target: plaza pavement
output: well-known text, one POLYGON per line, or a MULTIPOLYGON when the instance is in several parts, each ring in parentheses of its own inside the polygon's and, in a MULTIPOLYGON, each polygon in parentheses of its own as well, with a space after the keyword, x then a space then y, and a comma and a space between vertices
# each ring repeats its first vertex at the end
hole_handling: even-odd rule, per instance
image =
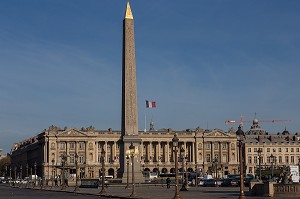
MULTIPOLYGON (((142 184, 138 184, 135 186, 136 194, 134 197, 130 197, 133 189, 126 189, 124 185, 110 185, 105 188, 105 194, 99 194, 101 187, 97 188, 79 188, 79 192, 76 193, 79 195, 87 195, 104 196, 108 198, 119 198, 152 199, 173 199, 175 192, 175 187, 171 185, 171 188, 167 189, 166 186, 156 185, 142 184)), ((180 191, 181 199, 197 199, 201 198, 216 199, 239 199, 239 187, 189 187, 188 191, 180 191)), ((46 186, 44 190, 46 191, 67 192, 74 192, 74 186, 66 187, 66 190, 61 190, 61 187, 56 187, 46 186)), ((264 197, 248 196, 248 187, 246 187, 245 192, 246 198, 253 199, 267 199, 264 197)), ((30 185, 29 189, 36 189, 40 190, 41 186, 34 188, 30 185)), ((25 188, 25 184, 21 186, 17 186, 17 188, 25 188)), ((282 196, 280 197, 272 197, 275 199, 279 199, 283 198, 282 196)), ((287 198, 292 198, 290 197, 284 197, 287 198)))

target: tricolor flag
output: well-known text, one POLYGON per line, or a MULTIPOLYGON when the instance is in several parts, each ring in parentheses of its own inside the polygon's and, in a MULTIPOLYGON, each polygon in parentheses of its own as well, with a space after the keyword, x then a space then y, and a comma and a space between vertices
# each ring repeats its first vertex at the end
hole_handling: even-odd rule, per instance
POLYGON ((146 108, 156 108, 156 102, 151 102, 147 100, 146 101, 146 108))

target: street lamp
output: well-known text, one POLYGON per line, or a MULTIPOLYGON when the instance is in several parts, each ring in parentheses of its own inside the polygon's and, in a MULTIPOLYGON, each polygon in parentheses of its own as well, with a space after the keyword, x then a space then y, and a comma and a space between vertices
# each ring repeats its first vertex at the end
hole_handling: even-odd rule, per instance
POLYGON ((126 157, 127 163, 126 161, 127 169, 127 185, 126 185, 125 189, 129 189, 129 160, 130 158, 128 154, 126 157))
POLYGON ((184 179, 184 173, 185 169, 184 166, 185 166, 184 162, 185 158, 185 151, 183 147, 181 147, 180 152, 180 154, 182 162, 182 186, 180 190, 181 191, 187 191, 186 184, 186 179, 187 175, 184 179))
POLYGON ((262 150, 260 147, 257 152, 258 152, 259 164, 259 180, 261 180, 261 160, 262 156, 261 158, 262 150))
POLYGON ((79 191, 78 182, 78 155, 79 154, 75 153, 75 159, 76 173, 76 179, 75 179, 76 181, 75 184, 76 182, 74 192, 78 192, 79 191))
POLYGON ((175 134, 172 140, 173 148, 175 159, 175 192, 174 199, 181 199, 180 195, 178 191, 178 159, 177 155, 178 145, 179 140, 176 134, 175 134))
POLYGON ((35 174, 34 179, 34 189, 36 187, 36 183, 37 175, 36 176, 37 164, 35 160, 34 165, 34 176, 35 174))
POLYGON ((241 128, 241 126, 239 126, 237 131, 236 132, 238 143, 239 149, 239 153, 240 169, 240 194, 239 199, 245 199, 244 188, 244 179, 243 164, 242 147, 244 140, 245 135, 241 128))
POLYGON ((215 157, 212 163, 212 167, 214 174, 215 172, 215 177, 214 177, 216 181, 217 179, 217 174, 218 170, 217 172, 218 163, 218 159, 215 157))
POLYGON ((101 168, 102 166, 101 170, 102 182, 102 186, 101 190, 99 194, 104 194, 106 193, 104 188, 105 176, 105 167, 104 162, 105 156, 105 152, 104 148, 102 148, 101 155, 101 164, 102 164, 101 168))
POLYGON ((55 160, 53 158, 51 162, 52 164, 52 173, 51 186, 51 190, 53 188, 54 182, 54 164, 55 160))
POLYGON ((64 153, 62 156, 62 175, 61 173, 62 186, 61 190, 65 190, 66 185, 65 182, 65 166, 67 159, 67 155, 64 153))
POLYGON ((274 169, 275 155, 274 157, 272 153, 270 157, 271 163, 271 178, 272 180, 270 181, 273 181, 274 175, 274 169))
POLYGON ((135 190, 135 186, 134 171, 134 159, 135 147, 131 141, 131 145, 129 147, 131 157, 132 161, 132 192, 130 196, 133 197, 136 195, 135 190))

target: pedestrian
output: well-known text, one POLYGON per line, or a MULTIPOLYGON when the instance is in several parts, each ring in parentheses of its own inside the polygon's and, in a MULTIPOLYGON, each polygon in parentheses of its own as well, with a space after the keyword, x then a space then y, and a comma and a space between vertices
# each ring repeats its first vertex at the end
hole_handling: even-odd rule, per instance
POLYGON ((166 180, 167 188, 170 188, 170 182, 171 182, 170 178, 167 178, 166 180))

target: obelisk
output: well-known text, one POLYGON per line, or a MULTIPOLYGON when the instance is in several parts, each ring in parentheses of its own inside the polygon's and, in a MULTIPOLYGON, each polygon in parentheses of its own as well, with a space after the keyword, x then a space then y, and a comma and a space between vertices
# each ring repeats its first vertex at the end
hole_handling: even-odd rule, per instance
MULTIPOLYGON (((134 21, 132 13, 129 2, 128 1, 126 8, 125 14, 123 22, 123 49, 122 72, 122 126, 121 130, 122 136, 122 142, 120 145, 120 169, 118 173, 118 177, 122 177, 122 181, 126 183, 127 177, 127 161, 126 156, 130 154, 128 154, 131 143, 135 146, 134 162, 134 173, 135 181, 139 182, 143 181, 143 177, 140 166, 140 156, 139 154, 141 142, 141 138, 139 138, 138 129, 138 116, 137 99, 136 76, 136 69, 135 48, 134 25, 134 21)), ((129 170, 129 178, 131 178, 132 172, 132 167, 129 170)))

